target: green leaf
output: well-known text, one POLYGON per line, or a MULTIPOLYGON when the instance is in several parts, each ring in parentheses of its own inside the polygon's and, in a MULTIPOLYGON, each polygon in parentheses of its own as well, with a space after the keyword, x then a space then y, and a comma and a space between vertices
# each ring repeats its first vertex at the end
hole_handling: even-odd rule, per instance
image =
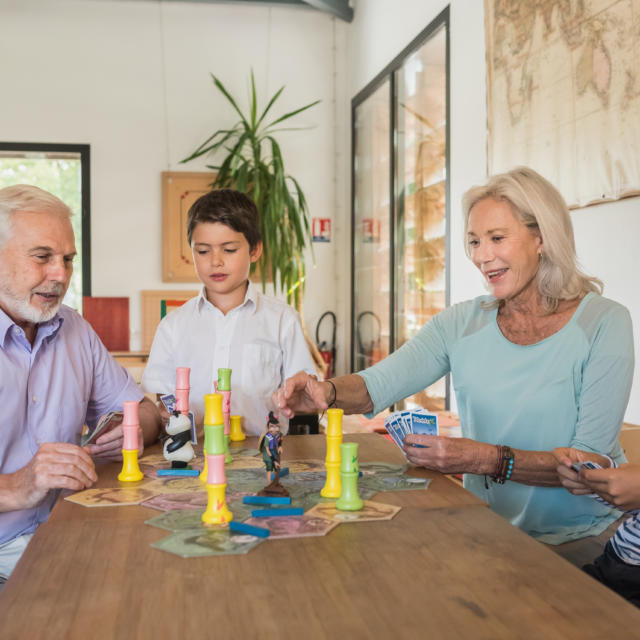
POLYGON ((284 115, 270 123, 267 127, 267 129, 271 129, 274 125, 296 115, 312 107, 321 102, 321 100, 317 100, 315 101, 295 110, 284 115))

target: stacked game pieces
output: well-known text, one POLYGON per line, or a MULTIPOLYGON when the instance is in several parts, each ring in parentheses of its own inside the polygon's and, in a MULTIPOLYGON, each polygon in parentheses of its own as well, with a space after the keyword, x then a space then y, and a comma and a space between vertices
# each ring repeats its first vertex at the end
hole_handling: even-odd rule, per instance
POLYGON ((340 444, 341 454, 341 463, 340 472, 342 488, 340 496, 336 503, 336 508, 345 511, 357 511, 363 509, 364 501, 360 498, 357 485, 359 472, 358 457, 358 443, 352 442, 340 444))
POLYGON ((204 462, 203 469, 199 477, 201 482, 207 483, 208 471, 208 461, 207 454, 212 452, 208 448, 207 433, 211 434, 211 431, 206 428, 218 425, 223 425, 222 406, 222 395, 217 393, 212 394, 205 394, 204 399, 204 417, 203 426, 205 439, 203 448, 204 462), (214 420, 218 420, 217 424, 214 420), (218 404, 220 408, 218 411, 218 404))
POLYGON ((204 398, 205 412, 204 422, 206 485, 208 499, 206 511, 202 514, 202 522, 206 524, 226 524, 232 520, 232 514, 227 507, 225 499, 226 481, 225 464, 224 429, 224 418, 222 412, 223 399, 221 394, 206 394, 204 398))
POLYGON ((123 465, 122 470, 118 476, 118 480, 122 482, 137 482, 143 479, 143 474, 140 470, 138 464, 138 434, 139 424, 138 409, 139 403, 136 401, 124 401, 123 406, 124 413, 122 425, 123 433, 123 447, 122 451, 123 459, 123 465))
POLYGON ((223 395, 223 404, 222 408, 224 419, 224 435, 225 457, 225 462, 228 463, 232 461, 229 449, 230 431, 230 414, 231 384, 230 382, 232 370, 228 368, 218 368, 218 379, 215 387, 217 392, 223 395))
POLYGON ((237 442, 245 440, 246 438, 241 425, 242 416, 238 415, 230 415, 230 441, 237 442))
POLYGON ((327 498, 339 498, 341 494, 341 488, 340 465, 341 458, 340 453, 340 445, 342 441, 342 423, 343 409, 332 408, 327 410, 328 423, 326 437, 327 442, 326 465, 326 481, 324 486, 321 491, 321 496, 327 498))

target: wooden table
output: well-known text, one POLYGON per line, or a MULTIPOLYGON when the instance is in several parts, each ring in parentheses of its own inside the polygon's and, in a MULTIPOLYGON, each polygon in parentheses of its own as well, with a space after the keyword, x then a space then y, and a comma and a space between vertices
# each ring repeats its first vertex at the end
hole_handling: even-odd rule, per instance
MULTIPOLYGON (((148 546, 169 533, 142 523, 159 512, 141 507, 87 508, 59 500, 47 522, 40 527, 0 597, 0 636, 4 638, 272 638, 432 638, 436 639, 571 638, 638 637, 640 611, 489 510, 483 502, 438 473, 413 470, 432 479, 429 490, 378 494, 375 500, 404 506, 392 521, 340 525, 324 537, 266 541, 245 555, 183 559, 148 546)), ((360 461, 403 462, 396 447, 377 434, 356 434, 344 438, 360 443, 360 461)), ((292 436, 285 440, 286 459, 321 458, 325 451, 324 436, 292 436)), ((118 464, 101 468, 99 486, 114 486, 118 464)))

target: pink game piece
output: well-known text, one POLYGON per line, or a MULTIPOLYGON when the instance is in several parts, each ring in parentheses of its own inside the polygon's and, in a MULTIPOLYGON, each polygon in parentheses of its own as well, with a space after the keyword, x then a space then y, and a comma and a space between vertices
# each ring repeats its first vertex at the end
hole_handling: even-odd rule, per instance
POLYGON ((185 415, 187 415, 189 411, 190 376, 190 368, 186 367, 178 367, 176 370, 176 389, 175 393, 176 397, 176 410, 185 415))
POLYGON ((124 413, 122 426, 123 430, 123 450, 138 450, 138 432, 139 424, 138 411, 139 403, 136 401, 125 401, 123 404, 124 413))
POLYGON ((207 455, 207 484, 216 485, 226 484, 225 463, 225 453, 214 455, 207 455))

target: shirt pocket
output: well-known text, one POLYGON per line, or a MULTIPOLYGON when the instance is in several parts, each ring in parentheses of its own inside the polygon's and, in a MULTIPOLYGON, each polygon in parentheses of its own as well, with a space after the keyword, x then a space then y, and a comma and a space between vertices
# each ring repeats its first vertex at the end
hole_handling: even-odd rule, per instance
POLYGON ((280 386, 281 380, 282 359, 280 350, 271 344, 246 344, 243 349, 242 382, 245 392, 258 395, 269 395, 280 386))

